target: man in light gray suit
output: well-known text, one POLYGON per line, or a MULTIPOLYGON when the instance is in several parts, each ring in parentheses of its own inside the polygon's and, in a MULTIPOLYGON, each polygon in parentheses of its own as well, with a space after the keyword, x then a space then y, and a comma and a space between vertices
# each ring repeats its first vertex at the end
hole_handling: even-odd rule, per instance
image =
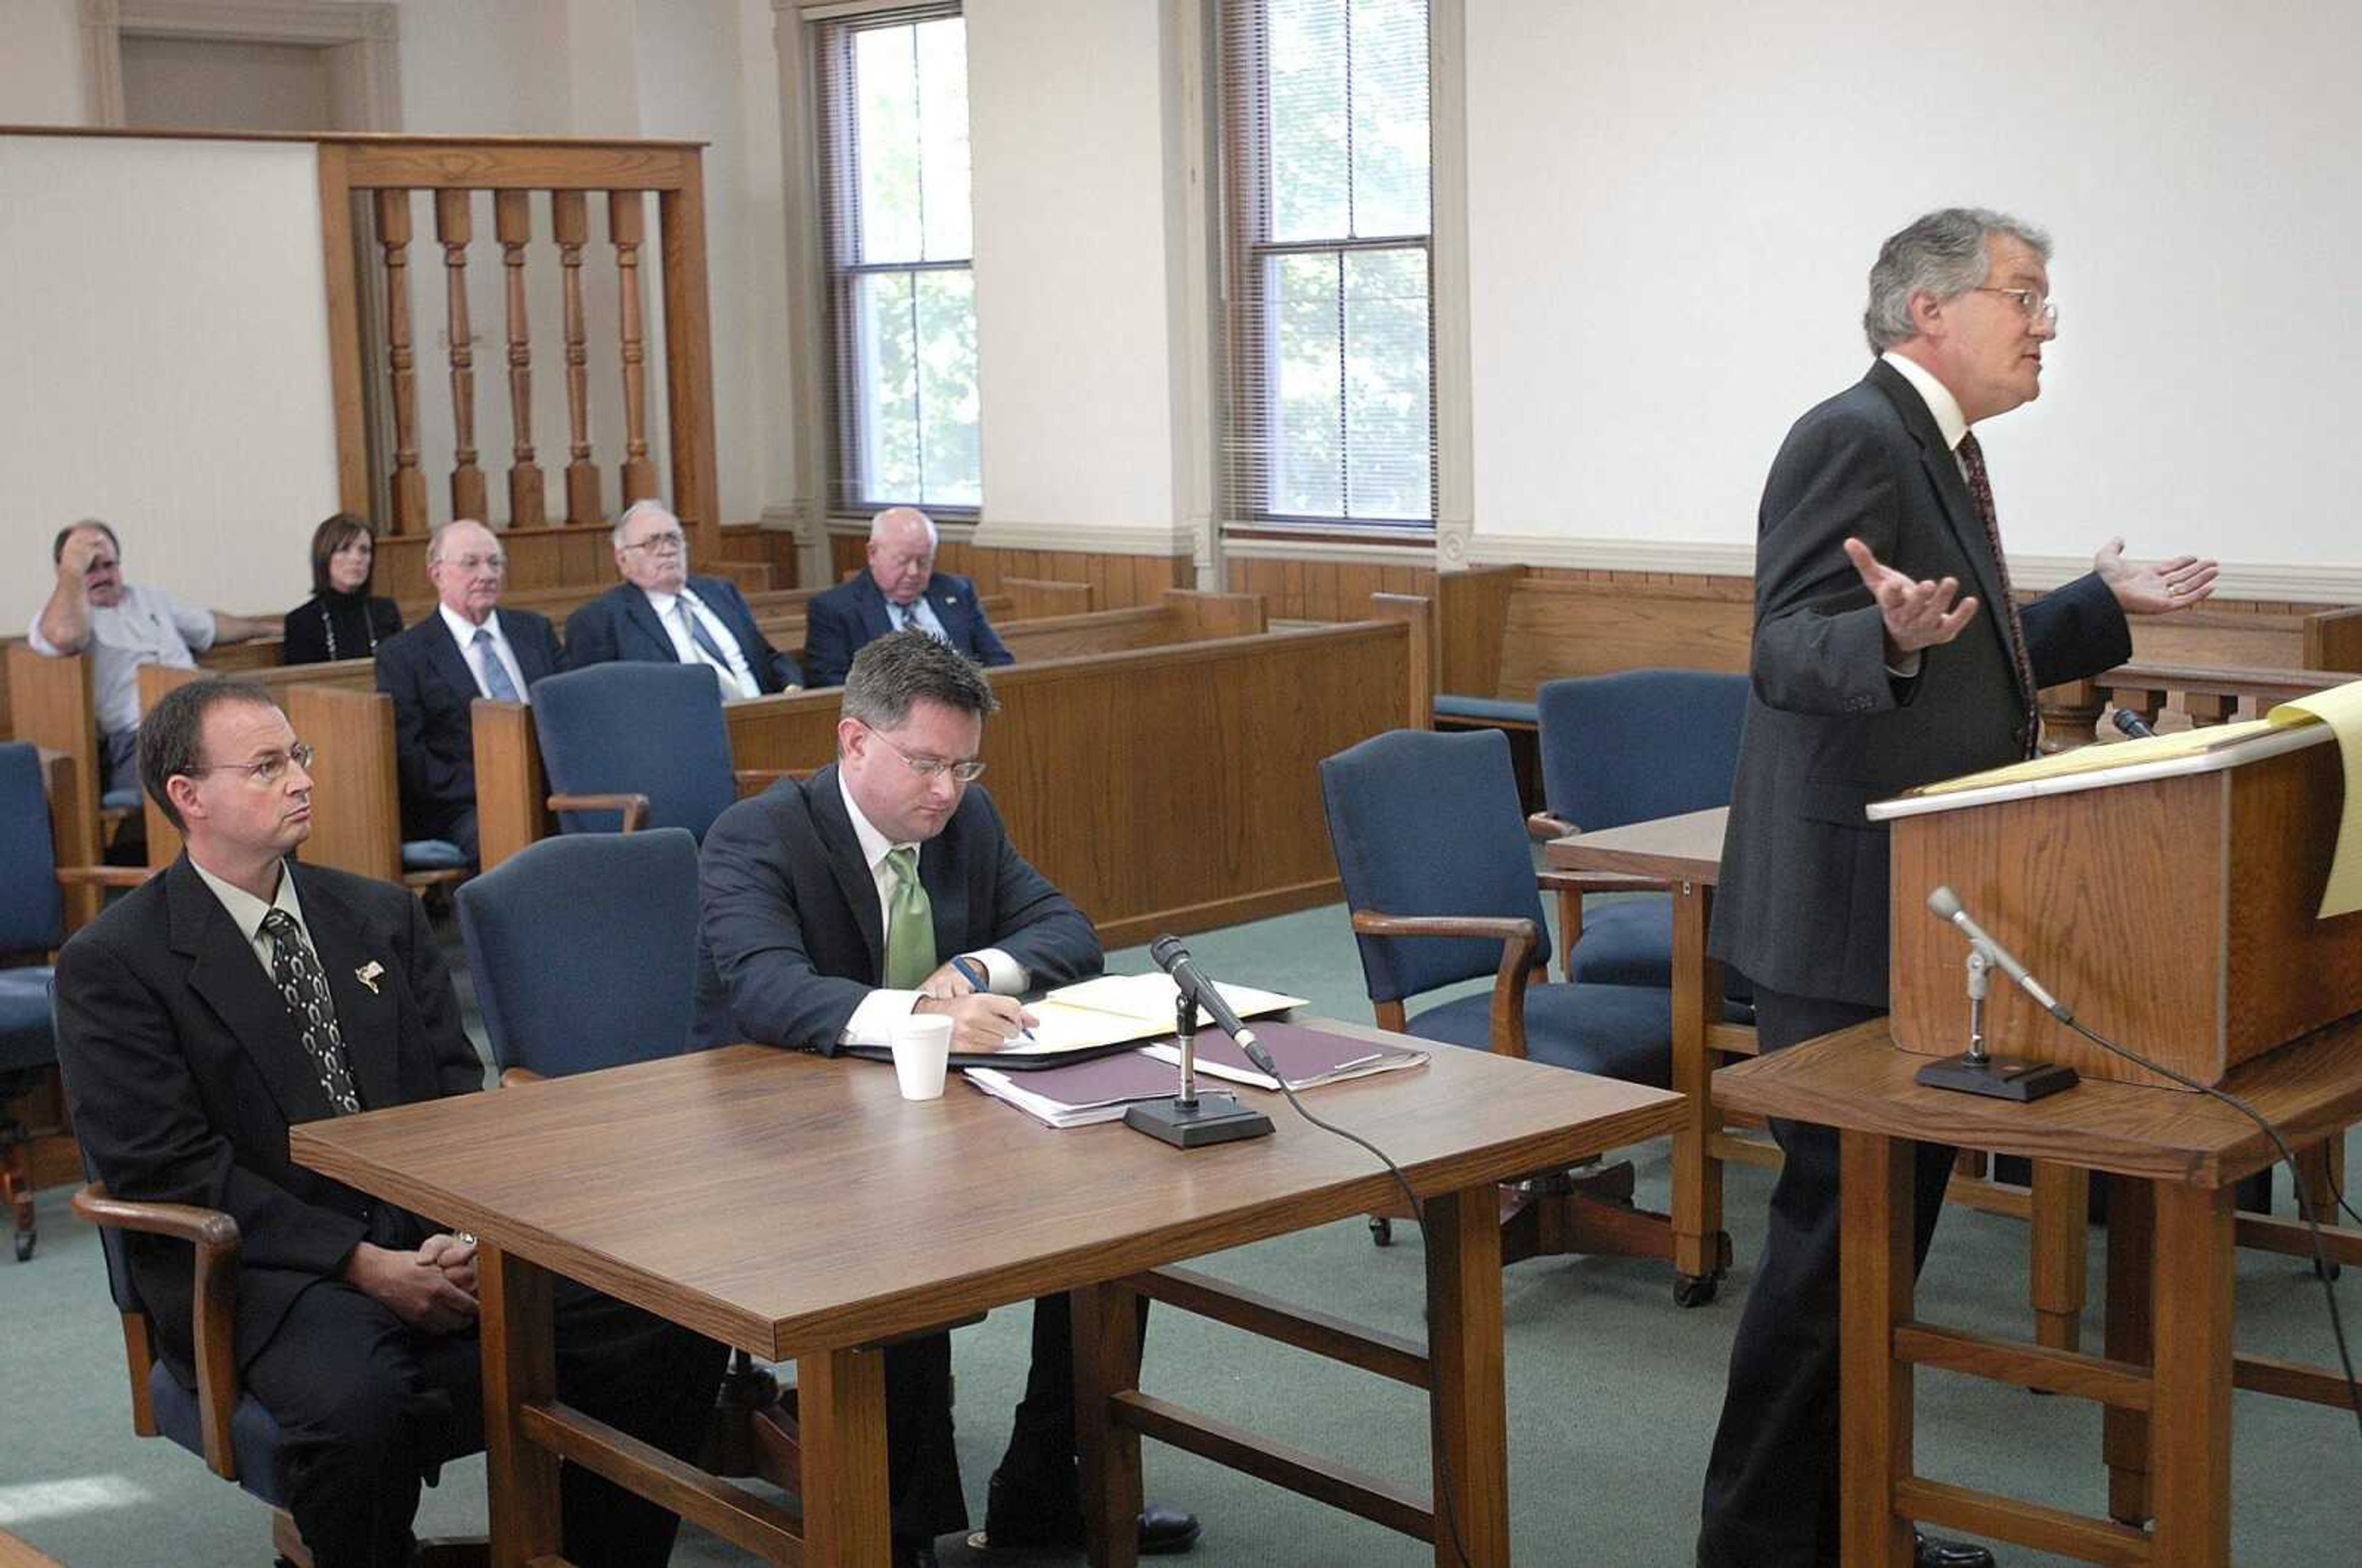
MULTIPOLYGON (((2022 221, 1978 208, 1929 213, 1886 241, 1871 271, 1865 326, 1875 360, 1861 381, 1804 415, 1774 459, 1760 509, 1751 685, 1709 949, 1755 980, 1759 1038, 1766 1053, 1883 1014, 1888 1007, 1888 832, 1864 816, 1866 804, 1912 787, 2027 756, 2036 744, 2039 689, 2100 673, 2130 656, 2126 615, 2183 609, 2210 594, 2217 568, 2191 557, 2136 567, 2113 538, 2095 555, 2092 572, 2021 608, 2013 598, 1983 456, 1970 427, 2038 396, 2042 355, 2058 331, 2047 276, 2048 237, 2022 221)), ((1786 1160, 1772 1198, 1764 1254, 1738 1332, 1725 1408, 1706 1477, 1698 1562, 1719 1568, 1816 1568, 1838 1560, 1838 1137, 1827 1127, 1773 1121, 1786 1160)), ((1917 1164, 1916 1255, 1924 1261, 1953 1151, 1922 1145, 1917 1164)), ((1979 1568, 1994 1561, 1983 1547, 1921 1539, 1916 1561, 1941 1568, 1979 1568)))

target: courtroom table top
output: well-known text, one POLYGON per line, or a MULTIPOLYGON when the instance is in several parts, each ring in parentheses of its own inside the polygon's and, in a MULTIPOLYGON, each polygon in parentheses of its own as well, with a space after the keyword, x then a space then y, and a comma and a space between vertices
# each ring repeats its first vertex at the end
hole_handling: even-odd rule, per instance
MULTIPOLYGON (((2073 1089, 2025 1105, 1917 1085, 1913 1075, 1934 1058, 1894 1046, 1886 1019, 1880 1019, 1721 1069, 1713 1077, 1713 1099, 1722 1109, 2058 1162, 2094 1170, 2213 1188, 2227 1186, 2279 1159, 2275 1144, 2251 1119, 2210 1095, 2086 1077, 2073 1089)), ((2362 1118, 2362 1015, 2355 1015, 2241 1066, 2222 1087, 2270 1121, 2291 1148, 2301 1148, 2362 1118)))
POLYGON ((1551 841, 1544 849, 1548 863, 1557 868, 1624 873, 1661 882, 1688 881, 1709 887, 1716 886, 1729 808, 1716 807, 1690 813, 1576 834, 1551 841))
MULTIPOLYGON (((1049 1291, 1107 1279, 1385 1207, 1398 1189, 1365 1151, 1304 1122, 1275 1092, 1237 1091, 1275 1121, 1275 1135, 1184 1153, 1116 1122, 1054 1130, 956 1080, 937 1101, 901 1100, 890 1065, 742 1045, 300 1125, 290 1133, 296 1162, 769 1360, 866 1343, 1049 1291)), ((1429 1065, 1302 1091, 1318 1113, 1368 1138, 1396 1160, 1422 1197, 1526 1175, 1671 1132, 1684 1103, 1670 1092, 1321 1020, 1322 1027, 1430 1050, 1429 1065)))

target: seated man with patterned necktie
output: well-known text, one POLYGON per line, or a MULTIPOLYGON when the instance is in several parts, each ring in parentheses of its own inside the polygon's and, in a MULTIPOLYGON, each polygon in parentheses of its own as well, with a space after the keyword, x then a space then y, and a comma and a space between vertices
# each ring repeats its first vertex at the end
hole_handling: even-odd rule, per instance
MULTIPOLYGON (((54 980, 58 1045, 76 1133, 98 1178, 129 1200, 197 1205, 228 1214, 242 1242, 229 1329, 241 1385, 276 1420, 284 1503, 318 1568, 402 1568, 414 1559, 411 1529, 424 1475, 482 1441, 475 1243, 289 1160, 290 1124, 481 1090, 484 1066, 469 1040, 436 937, 417 900, 400 886, 293 860, 311 828, 311 754, 259 682, 224 679, 191 682, 161 699, 140 727, 138 767, 147 795, 183 834, 185 853, 76 934, 61 952, 54 980)), ((556 1308, 557 1394, 569 1404, 681 1459, 696 1453, 726 1355, 716 1343, 571 1282, 558 1283, 556 1308)), ((565 1556, 576 1563, 655 1568, 667 1561, 679 1522, 672 1514, 569 1463, 560 1480, 565 1556)), ((195 1383, 191 1247, 181 1241, 133 1234, 125 1240, 130 1279, 154 1320, 159 1353, 184 1386, 195 1383)))
POLYGON ((724 701, 800 689, 803 678, 792 657, 776 650, 764 635, 746 600, 728 579, 689 575, 685 536, 679 520, 660 501, 642 500, 626 510, 610 536, 623 583, 577 609, 568 619, 564 642, 568 669, 618 660, 701 664, 714 671, 724 701))
MULTIPOLYGON (((837 763, 732 806, 710 828, 701 856, 701 931, 693 1049, 744 1040, 833 1055, 844 1044, 886 1044, 893 1021, 919 1011, 950 1015, 955 1051, 992 1051, 1031 1022, 1018 994, 1098 972, 1103 954, 1090 922, 1018 853, 977 778, 985 719, 998 705, 983 671, 943 643, 915 629, 872 640, 854 659, 843 691, 837 763)), ((1063 1293, 1034 1303, 1032 1371, 1004 1457, 990 1482, 985 1540, 999 1548, 1080 1547, 1069 1304, 1063 1293)), ((949 1334, 901 1341, 886 1350, 889 1476, 898 1568, 932 1562, 934 1537, 966 1528, 967 1518, 952 1435, 949 1334)), ((1199 1532, 1193 1516, 1153 1506, 1140 1517, 1142 1552, 1184 1551, 1199 1532)))
POLYGON ((988 624, 970 579, 933 570, 939 539, 933 521, 913 507, 893 507, 872 519, 865 572, 817 597, 810 606, 805 653, 811 685, 824 687, 844 683, 855 654, 868 642, 890 632, 916 626, 985 667, 1007 665, 1016 660, 988 624))
POLYGON ((562 652, 548 620, 526 610, 498 611, 507 561, 493 533, 479 521, 455 520, 436 529, 430 539, 426 570, 439 595, 438 613, 379 645, 375 683, 393 700, 403 840, 442 840, 457 845, 471 864, 479 857, 471 706, 476 697, 528 703, 531 683, 559 669, 562 652))

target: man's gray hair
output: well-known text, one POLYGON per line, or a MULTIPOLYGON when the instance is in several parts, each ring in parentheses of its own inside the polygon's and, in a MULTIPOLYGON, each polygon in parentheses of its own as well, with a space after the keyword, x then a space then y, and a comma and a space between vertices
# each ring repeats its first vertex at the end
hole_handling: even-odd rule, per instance
POLYGON ((925 631, 914 627, 887 634, 866 644, 855 656, 842 690, 841 712, 879 731, 898 729, 909 717, 914 702, 923 699, 981 718, 997 712, 999 704, 982 668, 925 631))
POLYGON ((891 521, 906 516, 914 518, 924 526, 932 547, 940 547, 940 533, 935 522, 920 508, 897 505, 874 514, 867 537, 871 543, 879 542, 891 521))
POLYGON ((1866 336, 1874 355, 1918 336, 1909 310, 1912 297, 1922 291, 1945 303, 1978 287, 1987 276, 1990 261, 1988 238, 1998 234, 2022 241, 2047 263, 2051 254, 2051 240, 2044 231, 2018 218, 1989 209, 1959 207, 1937 210, 1921 216, 1885 241, 1869 275, 1869 301, 1863 320, 1866 336))
MULTIPOLYGON (((469 518, 455 518, 436 526, 430 534, 426 559, 431 564, 443 559, 443 548, 446 537, 450 531, 459 526, 469 525, 484 529, 488 534, 492 532, 489 525, 480 520, 469 518)), ((496 549, 499 542, 495 534, 496 549)))
POLYGON ((634 502, 624 510, 611 530, 611 547, 620 548, 624 546, 626 531, 635 518, 644 513, 654 513, 678 523, 678 517, 662 501, 653 498, 645 498, 634 502))

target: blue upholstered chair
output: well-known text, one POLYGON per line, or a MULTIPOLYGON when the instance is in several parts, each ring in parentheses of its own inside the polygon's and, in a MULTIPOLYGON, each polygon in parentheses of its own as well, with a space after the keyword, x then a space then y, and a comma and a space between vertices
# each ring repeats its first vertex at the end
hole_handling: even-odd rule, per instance
MULTIPOLYGON (((1749 689, 1746 676, 1675 668, 1649 668, 1548 682, 1539 690, 1540 747, 1546 812, 1533 820, 1535 833, 1550 836, 1602 829, 1728 805, 1749 689)), ((1575 980, 1661 987, 1670 984, 1672 937, 1671 899, 1661 892, 1585 905, 1584 892, 1650 886, 1633 879, 1586 877, 1559 889, 1561 970, 1575 980)), ((1743 1004, 1751 993, 1744 977, 1726 971, 1726 995, 1737 1003, 1733 1021, 1752 1019, 1743 1004)))
MULTIPOLYGON (((1663 988, 1549 982, 1540 888, 1558 876, 1534 870, 1507 737, 1497 730, 1449 734, 1405 730, 1376 736, 1324 760, 1319 767, 1329 828, 1374 1012, 1382 1028, 1661 1088, 1671 1077, 1671 998, 1663 988), (1412 998, 1486 976, 1492 988, 1409 1013, 1412 998)), ((1671 1257, 1672 1239, 1665 1220, 1630 1209, 1628 1165, 1577 1178, 1556 1172, 1522 1184, 1504 1226, 1504 1261, 1562 1251, 1671 1257)), ((1676 1297, 1690 1305, 1711 1297, 1712 1279, 1683 1282, 1676 1297)))
POLYGON ((711 669, 701 666, 618 661, 546 677, 532 687, 532 714, 545 769, 563 833, 633 831, 642 827, 682 827, 699 841, 714 818, 736 800, 737 786, 719 690, 711 669))
POLYGON ((47 960, 64 937, 64 900, 56 877, 51 827, 37 748, 29 743, 0 744, 0 959, 36 955, 41 962, 0 968, 0 1195, 14 1213, 16 1257, 21 1262, 30 1257, 37 1239, 26 1129, 14 1113, 14 1102, 45 1078, 57 1059, 48 997, 52 969, 47 960))

